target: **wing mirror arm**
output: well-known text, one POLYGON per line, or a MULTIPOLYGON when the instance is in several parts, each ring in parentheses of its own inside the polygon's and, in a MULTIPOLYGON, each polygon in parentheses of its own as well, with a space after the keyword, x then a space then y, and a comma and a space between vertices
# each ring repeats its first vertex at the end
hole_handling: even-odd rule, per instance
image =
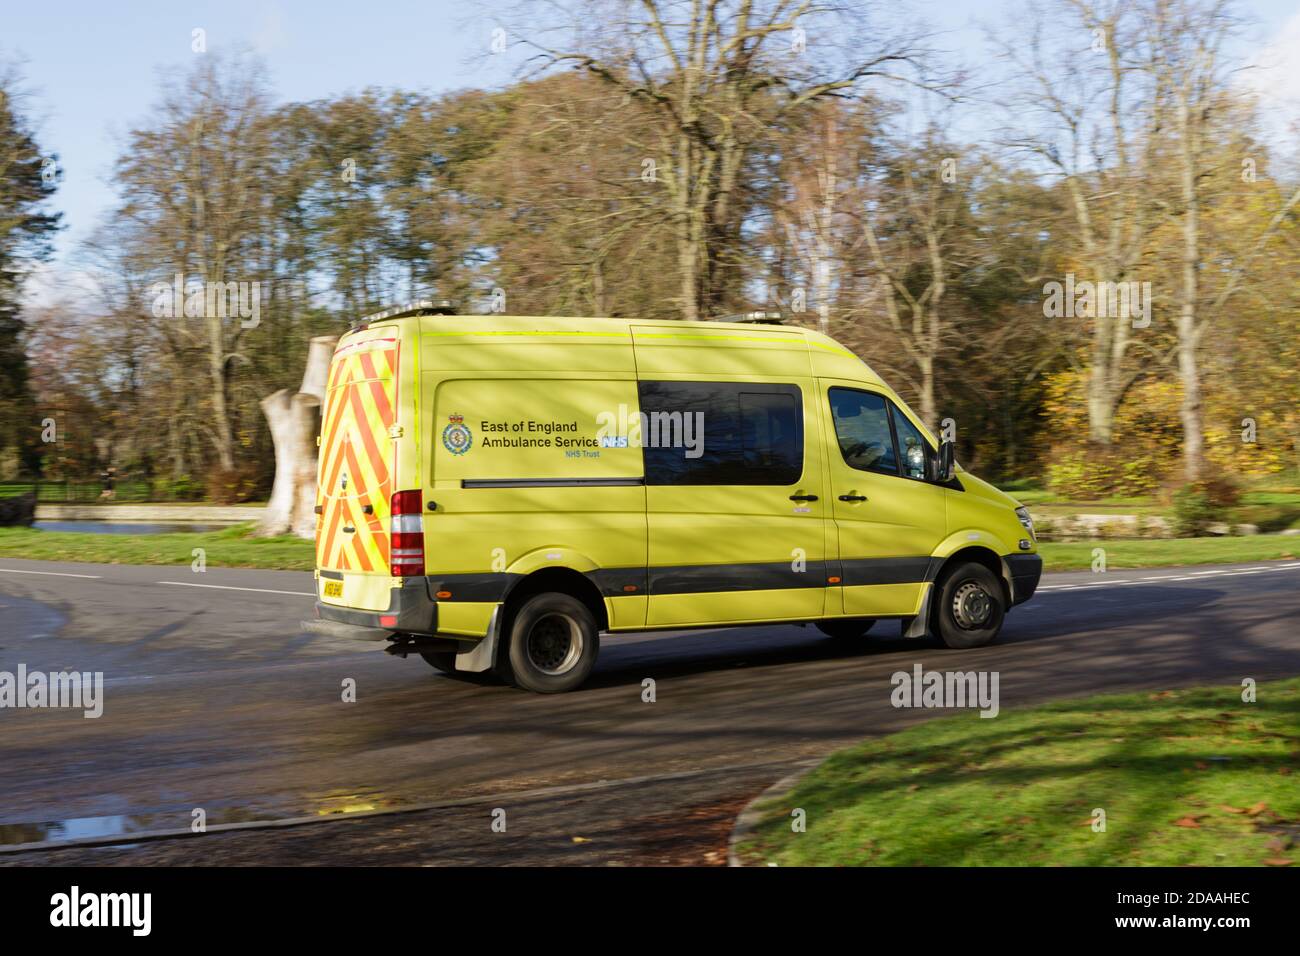
POLYGON ((935 471, 934 480, 939 483, 945 483, 952 480, 955 469, 955 447, 953 441, 945 440, 940 443, 935 461, 935 471))

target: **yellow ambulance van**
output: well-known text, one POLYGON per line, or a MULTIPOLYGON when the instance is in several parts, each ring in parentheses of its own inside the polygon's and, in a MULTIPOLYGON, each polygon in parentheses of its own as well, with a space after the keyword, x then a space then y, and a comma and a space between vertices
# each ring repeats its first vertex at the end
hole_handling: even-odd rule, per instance
POLYGON ((880 619, 898 619, 907 637, 935 635, 950 647, 976 647, 996 638, 1007 610, 1032 596, 1042 572, 1031 519, 1017 502, 954 464, 952 443, 939 443, 900 398, 859 358, 827 336, 759 314, 737 321, 695 322, 452 314, 442 305, 425 301, 368 317, 341 338, 331 364, 320 438, 316 544, 317 630, 389 642, 390 653, 419 655, 441 671, 497 674, 520 687, 541 693, 572 690, 584 681, 596 661, 601 633, 807 622, 836 639, 860 638, 880 619))

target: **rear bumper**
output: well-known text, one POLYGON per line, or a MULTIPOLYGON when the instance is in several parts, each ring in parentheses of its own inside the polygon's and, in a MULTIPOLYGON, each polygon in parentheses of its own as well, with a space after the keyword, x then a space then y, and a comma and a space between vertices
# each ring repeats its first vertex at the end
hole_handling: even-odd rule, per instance
POLYGON ((1036 554, 1014 554, 1003 557, 1010 572, 1011 587, 1011 605, 1015 606, 1030 599, 1038 586, 1042 571, 1042 558, 1036 554))
POLYGON ((341 628, 356 628, 355 636, 360 639, 382 639, 392 632, 431 636, 437 633, 437 603, 430 595, 426 578, 405 580, 401 589, 392 589, 389 607, 382 611, 367 611, 327 604, 318 600, 315 605, 317 619, 335 626, 329 628, 331 633, 343 633, 341 628))

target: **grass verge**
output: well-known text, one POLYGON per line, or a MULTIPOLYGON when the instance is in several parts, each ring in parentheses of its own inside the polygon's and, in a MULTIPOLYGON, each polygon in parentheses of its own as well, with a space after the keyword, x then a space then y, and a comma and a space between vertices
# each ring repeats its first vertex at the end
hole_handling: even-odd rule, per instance
POLYGON ((1237 687, 1097 697, 1002 713, 984 720, 973 711, 937 720, 840 751, 802 779, 792 792, 765 805, 760 823, 740 849, 746 862, 774 862, 781 865, 1291 865, 1300 861, 1300 678, 1259 685, 1257 703, 1243 703, 1237 687), (794 807, 806 811, 806 833, 791 832, 794 807), (1093 829, 1096 809, 1105 811, 1105 832, 1093 829))
POLYGON ((1281 559, 1295 559, 1300 550, 1300 538, 1293 536, 1269 535, 1253 535, 1240 537, 1216 537, 1173 539, 1114 539, 1068 542, 1040 542, 1039 547, 1047 571, 1091 569, 1094 549, 1104 548, 1108 570, 1186 565, 1251 562, 1281 559))
MULTIPOLYGON (((314 543, 293 537, 252 538, 250 522, 218 531, 135 535, 44 531, 25 528, 0 528, 0 557, 121 564, 190 564, 194 548, 203 548, 211 566, 298 570, 314 569, 314 543)), ((1039 547, 1047 571, 1086 569, 1092 566, 1094 547, 1105 547, 1108 569, 1293 559, 1300 550, 1300 537, 1259 535, 1243 537, 1185 539, 1112 539, 1104 541, 1042 542, 1039 547)))
POLYGON ((314 569, 314 542, 289 536, 262 538, 251 537, 252 523, 244 523, 217 531, 168 533, 136 535, 46 531, 27 528, 0 528, 0 557, 119 564, 176 565, 192 563, 194 548, 204 549, 206 564, 216 567, 247 567, 268 569, 309 570, 314 569))

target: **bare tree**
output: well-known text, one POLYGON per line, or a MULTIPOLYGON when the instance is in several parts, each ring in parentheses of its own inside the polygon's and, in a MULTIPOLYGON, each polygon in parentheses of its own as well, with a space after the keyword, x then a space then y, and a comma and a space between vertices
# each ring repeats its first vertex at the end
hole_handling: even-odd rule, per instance
MULTIPOLYGON (((1004 57, 1013 63, 1024 89, 1011 100, 1017 119, 1005 138, 1009 145, 1028 151, 1059 176, 1074 223, 1077 260, 1088 270, 1087 281, 1114 283, 1130 281, 1138 269, 1147 239, 1160 221, 1157 198, 1151 189, 1167 118, 1167 105, 1149 69, 1152 53, 1142 13, 1131 0, 1058 0, 1050 10, 1032 4, 1028 18, 1030 36, 1027 44, 1020 36, 999 43, 1004 57), (1056 32, 1049 34, 1046 23, 1055 23, 1056 32)), ((1151 348, 1133 338, 1131 318, 1102 310, 1091 318, 1087 399, 1089 440, 1103 444, 1111 444, 1115 412, 1129 388, 1143 371, 1128 359, 1132 348, 1151 348)))
POLYGON ((835 99, 820 103, 804 123, 789 132, 781 149, 781 162, 774 177, 784 186, 770 200, 772 214, 784 239, 804 275, 808 303, 817 309, 819 329, 824 333, 829 333, 836 274, 855 235, 853 206, 861 201, 860 170, 866 133, 866 109, 844 106, 835 99))
POLYGON ((1222 48, 1237 26, 1230 0, 1151 0, 1146 17, 1152 36, 1154 76, 1171 105, 1171 137, 1175 140, 1176 186, 1168 209, 1181 231, 1180 272, 1176 297, 1178 302, 1177 341, 1174 350, 1182 392, 1180 411, 1183 434, 1182 454, 1185 480, 1193 483, 1201 477, 1205 444, 1200 350, 1204 337, 1254 261, 1258 251, 1300 199, 1300 190, 1292 193, 1244 255, 1233 256, 1220 247, 1216 260, 1233 264, 1218 289, 1208 289, 1202 279, 1207 263, 1207 245, 1202 214, 1208 186, 1225 165, 1221 144, 1242 112, 1229 92, 1222 48))
POLYGON ((873 179, 858 216, 867 253, 883 290, 884 313, 889 330, 910 362, 907 371, 915 386, 922 418, 931 428, 937 427, 936 368, 958 340, 958 310, 947 301, 951 278, 969 263, 968 210, 965 186, 969 171, 958 172, 956 150, 945 144, 933 126, 916 148, 897 148, 885 161, 881 174, 873 179))
POLYGON ((824 5, 810 0, 623 0, 583 0, 570 7, 571 21, 562 31, 538 31, 521 34, 544 66, 571 66, 589 73, 651 109, 657 140, 656 175, 668 192, 677 253, 681 315, 691 321, 708 315, 739 294, 741 271, 738 262, 745 208, 746 167, 757 144, 767 138, 771 127, 820 99, 848 94, 872 79, 895 78, 921 59, 916 36, 879 38, 863 4, 824 5))
MULTIPOLYGON (((240 60, 228 62, 213 57, 204 59, 179 91, 165 98, 150 122, 131 131, 116 170, 122 198, 119 217, 137 226, 138 258, 150 260, 157 283, 173 283, 175 276, 225 290, 230 281, 256 282, 249 272, 251 256, 265 222, 270 184, 268 98, 256 64, 240 60)), ((210 441, 220 468, 233 469, 236 443, 231 388, 235 365, 243 360, 241 345, 251 325, 223 309, 208 308, 206 302, 201 315, 174 315, 154 319, 173 354, 185 365, 189 358, 201 359, 209 414, 198 424, 210 441)))

